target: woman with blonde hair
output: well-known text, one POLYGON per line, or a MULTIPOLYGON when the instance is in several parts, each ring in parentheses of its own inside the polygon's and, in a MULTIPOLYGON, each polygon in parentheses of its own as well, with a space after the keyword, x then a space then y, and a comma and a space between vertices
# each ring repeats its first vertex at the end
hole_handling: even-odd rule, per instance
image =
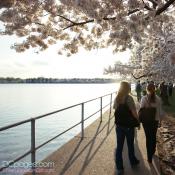
POLYGON ((161 120, 161 116, 165 115, 164 114, 162 109, 161 100, 156 94, 156 89, 154 84, 153 83, 149 83, 147 86, 147 95, 143 96, 141 100, 140 107, 140 112, 142 109, 142 113, 145 113, 140 115, 140 119, 142 123, 144 130, 146 138, 147 157, 148 162, 151 163, 152 163, 152 159, 156 149, 156 135, 159 123, 161 120), (145 109, 147 110, 143 110, 144 109, 145 109))
POLYGON ((135 104, 133 98, 129 94, 131 90, 131 85, 127 82, 123 81, 120 83, 120 87, 114 102, 115 116, 116 131, 117 141, 117 145, 115 159, 116 167, 118 171, 118 174, 122 174, 124 169, 123 165, 123 161, 122 154, 124 142, 126 137, 128 149, 128 154, 131 166, 135 166, 139 164, 139 160, 136 158, 134 148, 134 128, 138 126, 139 126, 138 117, 136 110, 135 104))

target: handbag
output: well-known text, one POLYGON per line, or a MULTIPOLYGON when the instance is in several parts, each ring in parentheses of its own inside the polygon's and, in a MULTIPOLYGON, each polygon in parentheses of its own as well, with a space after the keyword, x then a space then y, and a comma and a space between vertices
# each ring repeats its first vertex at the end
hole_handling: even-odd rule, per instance
POLYGON ((146 107, 140 108, 139 113, 138 111, 139 117, 140 122, 145 123, 153 123, 151 122, 155 121, 156 112, 156 108, 155 107, 151 107, 151 106, 148 99, 147 98, 148 106, 149 107, 146 107))

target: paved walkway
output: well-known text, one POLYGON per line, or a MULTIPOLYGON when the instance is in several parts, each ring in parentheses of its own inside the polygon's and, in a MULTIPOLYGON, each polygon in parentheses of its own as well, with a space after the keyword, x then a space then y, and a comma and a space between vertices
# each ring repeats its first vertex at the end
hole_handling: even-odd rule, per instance
MULTIPOLYGON (((39 173, 45 175, 101 175, 112 175, 116 174, 114 160, 114 153, 116 145, 116 137, 115 132, 114 117, 107 112, 103 116, 103 122, 100 123, 99 119, 95 121, 95 122, 85 129, 85 136, 82 141, 80 135, 75 137, 51 155, 42 161, 44 162, 49 161, 53 161, 55 164, 54 168, 54 172, 50 173, 46 172, 47 173, 39 173)), ((133 169, 130 166, 127 153, 127 147, 125 143, 123 155, 125 172, 124 175, 155 175, 159 174, 159 166, 158 159, 154 158, 153 165, 149 165, 147 162, 145 146, 145 138, 142 127, 140 130, 136 131, 136 135, 135 146, 136 155, 140 161, 140 165, 137 168, 133 169)))

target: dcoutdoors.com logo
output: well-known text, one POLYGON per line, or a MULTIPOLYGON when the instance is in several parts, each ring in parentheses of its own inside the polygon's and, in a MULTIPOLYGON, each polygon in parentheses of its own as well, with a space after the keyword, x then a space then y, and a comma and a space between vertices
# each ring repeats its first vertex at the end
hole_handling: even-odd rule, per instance
POLYGON ((37 162, 33 163, 27 162, 16 162, 11 165, 8 165, 13 162, 11 161, 3 161, 2 164, 3 167, 8 167, 6 168, 2 171, 2 173, 15 174, 20 174, 29 173, 35 171, 37 173, 47 173, 47 174, 55 172, 54 171, 54 164, 55 166, 54 162, 37 162))
POLYGON ((29 169, 33 167, 34 168, 54 168, 54 162, 36 162, 32 163, 28 162, 16 162, 11 165, 8 164, 10 164, 14 161, 3 161, 2 164, 3 167, 9 166, 7 167, 12 168, 22 168, 29 169))

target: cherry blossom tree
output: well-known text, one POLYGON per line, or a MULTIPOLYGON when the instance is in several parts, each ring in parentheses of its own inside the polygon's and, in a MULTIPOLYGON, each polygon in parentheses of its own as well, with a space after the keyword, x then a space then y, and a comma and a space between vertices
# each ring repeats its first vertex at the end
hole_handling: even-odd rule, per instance
POLYGON ((169 64, 169 60, 174 63, 173 59, 174 47, 174 30, 170 31, 168 29, 174 27, 174 5, 175 0, 93 0, 14 0, 0 0, 0 21, 3 26, 0 32, 1 35, 15 35, 22 39, 22 43, 15 43, 12 47, 18 52, 22 52, 28 49, 36 48, 40 51, 47 49, 51 45, 61 41, 62 47, 57 49, 59 54, 65 53, 69 56, 78 52, 81 47, 85 48, 87 50, 98 48, 112 47, 114 53, 120 52, 128 49, 132 50, 133 54, 130 61, 130 69, 128 66, 128 72, 130 70, 137 75, 150 73, 152 75, 157 73, 159 74, 168 69, 172 68, 170 72, 174 70, 173 65, 169 64))
POLYGON ((155 30, 157 31, 152 30, 150 33, 149 37, 145 38, 143 43, 135 45, 133 49, 132 50, 132 55, 128 64, 115 63, 113 66, 110 66, 110 69, 108 68, 105 69, 105 73, 111 74, 115 74, 115 73, 131 75, 136 79, 145 78, 151 77, 151 79, 159 81, 163 80, 166 81, 174 81, 175 73, 175 29, 174 20, 172 17, 170 21, 170 18, 168 23, 166 23, 162 24, 162 26, 160 30, 155 30))
POLYGON ((112 46, 114 47, 114 52, 122 51, 128 48, 132 48, 134 41, 138 42, 142 42, 142 38, 149 36, 149 30, 156 30, 161 28, 162 22, 169 20, 168 9, 172 9, 175 0, 164 1, 164 0, 119 0, 63 0, 18 0, 0 0, 0 6, 1 10, 0 19, 4 25, 4 30, 1 31, 1 34, 8 35, 12 35, 14 34, 20 37, 25 37, 22 43, 15 44, 14 47, 18 52, 23 51, 32 47, 37 47, 42 50, 47 48, 50 45, 55 43, 59 40, 64 40, 65 42, 63 48, 69 55, 77 52, 79 47, 82 46, 88 50, 95 48, 100 48, 112 46))

